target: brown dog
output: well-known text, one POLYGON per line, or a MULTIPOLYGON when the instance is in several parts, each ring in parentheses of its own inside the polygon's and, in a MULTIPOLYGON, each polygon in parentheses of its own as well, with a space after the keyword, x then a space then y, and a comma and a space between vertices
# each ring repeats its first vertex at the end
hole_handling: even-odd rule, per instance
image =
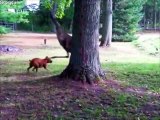
POLYGON ((48 70, 47 67, 47 63, 52 63, 51 57, 50 59, 47 55, 44 59, 36 58, 35 58, 31 60, 28 61, 30 61, 29 66, 27 69, 27 70, 29 73, 29 69, 33 67, 35 67, 31 70, 34 71, 36 68, 36 73, 38 70, 38 68, 42 68, 42 67, 47 70, 48 70))

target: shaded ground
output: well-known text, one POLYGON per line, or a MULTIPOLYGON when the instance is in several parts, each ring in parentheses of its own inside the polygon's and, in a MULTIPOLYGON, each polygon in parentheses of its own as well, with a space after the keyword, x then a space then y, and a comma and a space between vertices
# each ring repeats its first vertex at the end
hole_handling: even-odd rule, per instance
MULTIPOLYGON (((61 70, 67 65, 69 59, 54 60, 52 71, 47 72, 42 70, 38 73, 26 73, 26 69, 28 64, 28 59, 35 57, 43 57, 46 55, 50 56, 57 55, 66 55, 59 45, 59 43, 52 38, 56 38, 55 35, 48 34, 16 33, 12 33, 0 38, 1 44, 14 45, 24 50, 20 53, 6 54, 1 54, 0 68, 1 72, 0 73, 1 77, 0 84, 0 120, 43 120, 64 120, 73 120, 71 119, 80 120, 119 120, 138 119, 143 120, 148 119, 159 120, 160 112, 160 93, 156 92, 152 92, 146 88, 142 87, 138 87, 125 85, 118 81, 113 79, 107 80, 102 82, 97 85, 93 86, 83 85, 81 83, 69 80, 62 80, 55 77, 48 77, 56 74, 59 72, 56 72, 57 68, 62 65, 61 70), (43 45, 43 39, 47 37, 47 45, 43 45)), ((135 47, 128 43, 113 43, 112 48, 101 48, 100 51, 101 63, 109 62, 114 62, 118 60, 118 62, 123 62, 125 58, 129 62, 143 63, 144 62, 155 63, 160 59, 151 57, 142 53, 138 51, 135 47)))
POLYGON ((79 83, 73 81, 71 82, 61 80, 57 78, 52 78, 40 79, 36 81, 25 82, 5 83, 1 84, 1 91, 0 95, 1 107, 1 116, 2 120, 32 119, 41 120, 52 118, 54 119, 58 119, 62 118, 66 120, 67 119, 102 119, 106 120, 108 119, 115 120, 126 119, 129 115, 131 119, 140 118, 154 118, 159 117, 160 109, 160 95, 156 95, 151 93, 147 94, 144 92, 148 91, 138 88, 134 88, 124 87, 120 85, 115 81, 108 81, 99 85, 91 86, 84 86, 79 83), (119 113, 120 111, 119 115, 114 115, 119 113))

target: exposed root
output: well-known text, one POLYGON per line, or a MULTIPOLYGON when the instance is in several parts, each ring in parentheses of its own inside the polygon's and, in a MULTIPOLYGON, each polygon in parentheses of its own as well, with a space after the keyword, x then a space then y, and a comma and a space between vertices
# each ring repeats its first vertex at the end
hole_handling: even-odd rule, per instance
POLYGON ((95 72, 90 68, 87 66, 83 66, 79 68, 78 69, 73 67, 72 65, 68 65, 67 67, 60 75, 61 78, 68 78, 80 81, 84 84, 87 83, 93 85, 91 84, 96 83, 102 79, 106 78, 105 77, 105 74, 101 71, 95 72))
POLYGON ((110 47, 110 44, 104 40, 100 39, 100 41, 101 41, 99 46, 102 47, 110 47))
POLYGON ((105 45, 105 44, 104 40, 100 39, 100 41, 101 41, 99 46, 102 47, 106 46, 105 45))

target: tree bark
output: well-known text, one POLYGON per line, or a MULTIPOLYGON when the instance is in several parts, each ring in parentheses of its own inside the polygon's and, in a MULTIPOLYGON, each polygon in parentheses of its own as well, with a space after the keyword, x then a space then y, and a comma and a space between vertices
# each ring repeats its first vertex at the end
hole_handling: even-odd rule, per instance
POLYGON ((143 19, 144 31, 146 28, 146 6, 144 4, 144 15, 143 19))
POLYGON ((102 29, 102 37, 100 41, 101 41, 100 46, 109 46, 111 45, 112 35, 112 0, 103 0, 103 11, 104 9, 102 17, 103 17, 103 19, 102 26, 103 24, 102 29))
MULTIPOLYGON (((52 9, 51 8, 50 12, 52 16, 52 17, 56 19, 56 16, 55 16, 57 8, 57 3, 54 3, 52 9)), ((51 22, 53 27, 51 28, 53 28, 52 30, 55 34, 56 30, 56 25, 52 22, 51 22)))
POLYGON ((73 35, 71 53, 69 64, 66 68, 61 74, 60 76, 62 77, 69 78, 82 81, 83 83, 86 82, 90 84, 91 84, 105 78, 105 75, 101 69, 101 67, 99 57, 99 48, 97 42, 98 42, 99 34, 99 26, 100 6, 100 0, 75 0, 74 14, 73 21, 73 29, 72 31, 73 35))
POLYGON ((159 25, 158 30, 160 30, 160 10, 159 13, 159 25))
POLYGON ((157 1, 155 0, 154 0, 154 4, 153 13, 153 27, 155 31, 156 29, 156 25, 157 23, 156 24, 157 17, 156 12, 157 14, 156 9, 156 5, 157 1))

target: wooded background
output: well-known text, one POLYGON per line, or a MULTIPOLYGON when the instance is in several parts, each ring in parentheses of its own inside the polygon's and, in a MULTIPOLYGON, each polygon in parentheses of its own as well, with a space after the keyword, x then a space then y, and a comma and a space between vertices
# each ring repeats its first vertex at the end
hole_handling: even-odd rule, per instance
MULTIPOLYGON (((152 0, 154 1, 148 0, 114 0, 113 3, 112 7, 113 13, 113 34, 112 41, 132 41, 136 39, 134 35, 138 32, 140 31, 147 30, 152 30, 156 31, 160 30, 160 0, 152 0)), ((6 3, 0 4, 0 33, 6 33, 11 30, 9 29, 16 30, 21 30, 37 32, 55 32, 54 26, 51 23, 49 11, 48 7, 49 8, 52 4, 47 1, 41 0, 40 3, 39 9, 34 10, 35 6, 36 5, 26 6, 25 5, 25 1, 22 0, 13 4, 13 2, 11 2, 11 3, 7 1, 6 3), (32 8, 32 11, 29 10, 29 7, 32 8), (12 9, 14 9, 14 13, 13 11, 12 9)), ((63 26, 66 31, 71 32, 72 30, 72 22, 74 10, 73 11, 74 3, 72 0, 66 1, 68 0, 64 0, 58 3, 62 7, 58 7, 57 13, 56 14, 59 19, 58 20, 62 26, 63 26)), ((103 15, 104 15, 106 11, 104 11, 103 2, 105 2, 105 0, 101 0, 102 5, 101 6, 101 24, 103 21, 103 15)), ((101 27, 100 29, 100 34, 102 34, 101 27)))

